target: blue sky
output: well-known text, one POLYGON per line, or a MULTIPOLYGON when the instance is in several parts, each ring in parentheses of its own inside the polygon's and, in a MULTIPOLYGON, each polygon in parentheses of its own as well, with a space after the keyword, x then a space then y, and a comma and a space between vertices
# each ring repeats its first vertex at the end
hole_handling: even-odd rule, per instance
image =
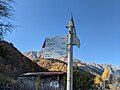
POLYGON ((16 47, 22 52, 31 51, 37 51, 41 50, 42 45, 46 36, 60 36, 67 35, 67 29, 64 27, 69 24, 68 23, 70 19, 71 12, 72 12, 74 16, 74 20, 77 32, 77 36, 78 36, 81 42, 81 48, 79 49, 76 47, 74 47, 74 58, 77 58, 85 62, 92 62, 101 64, 103 63, 112 64, 116 66, 120 66, 119 62, 120 58, 120 0, 23 0, 25 1, 20 0, 16 0, 16 4, 14 4, 15 16, 15 20, 12 22, 16 25, 17 25, 21 26, 17 28, 17 30, 12 33, 5 36, 5 40, 6 40, 13 43, 15 47, 16 47))

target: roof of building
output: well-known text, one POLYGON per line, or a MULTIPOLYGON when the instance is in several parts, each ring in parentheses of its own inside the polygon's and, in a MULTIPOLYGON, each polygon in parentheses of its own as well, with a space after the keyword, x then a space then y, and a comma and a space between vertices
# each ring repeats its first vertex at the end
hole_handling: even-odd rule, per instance
POLYGON ((65 74, 67 72, 32 72, 28 73, 25 73, 18 76, 21 77, 30 77, 33 76, 31 77, 42 76, 48 76, 61 75, 65 74))

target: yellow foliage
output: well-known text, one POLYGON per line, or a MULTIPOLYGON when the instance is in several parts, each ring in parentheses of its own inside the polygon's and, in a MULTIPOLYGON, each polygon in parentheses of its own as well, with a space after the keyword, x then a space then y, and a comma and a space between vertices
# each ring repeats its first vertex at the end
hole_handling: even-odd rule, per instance
POLYGON ((57 62, 59 61, 52 59, 54 60, 50 60, 42 59, 38 62, 37 63, 38 65, 47 69, 50 71, 62 71, 66 72, 67 70, 67 65, 66 64, 62 62, 57 62))
POLYGON ((96 75, 95 79, 94 77, 94 82, 95 84, 99 84, 102 83, 102 80, 100 75, 96 75))
POLYGON ((110 76, 110 74, 108 70, 104 70, 103 74, 102 75, 102 79, 105 80, 109 80, 110 76))

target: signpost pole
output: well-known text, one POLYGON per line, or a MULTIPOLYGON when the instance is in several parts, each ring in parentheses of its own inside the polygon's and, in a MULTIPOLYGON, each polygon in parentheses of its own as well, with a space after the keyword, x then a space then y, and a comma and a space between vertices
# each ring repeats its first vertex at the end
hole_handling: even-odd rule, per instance
POLYGON ((72 17, 70 21, 69 20, 69 25, 67 26, 68 30, 68 40, 67 44, 68 52, 68 60, 67 73, 67 90, 73 90, 73 33, 74 35, 73 31, 74 25, 73 27, 73 22, 72 17))

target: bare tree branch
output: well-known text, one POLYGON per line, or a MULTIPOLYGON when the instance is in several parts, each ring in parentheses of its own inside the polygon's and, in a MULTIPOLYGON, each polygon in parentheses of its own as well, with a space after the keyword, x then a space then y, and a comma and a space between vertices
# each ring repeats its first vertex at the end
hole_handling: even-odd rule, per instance
MULTIPOLYGON (((13 7, 11 5, 12 2, 15 2, 12 0, 0 0, 0 38, 3 37, 5 35, 7 35, 7 33, 11 33, 13 31, 14 27, 14 26, 10 21, 9 23, 8 19, 12 19, 13 15, 13 7)), ((2 39, 0 39, 0 40, 1 40, 2 39)))

